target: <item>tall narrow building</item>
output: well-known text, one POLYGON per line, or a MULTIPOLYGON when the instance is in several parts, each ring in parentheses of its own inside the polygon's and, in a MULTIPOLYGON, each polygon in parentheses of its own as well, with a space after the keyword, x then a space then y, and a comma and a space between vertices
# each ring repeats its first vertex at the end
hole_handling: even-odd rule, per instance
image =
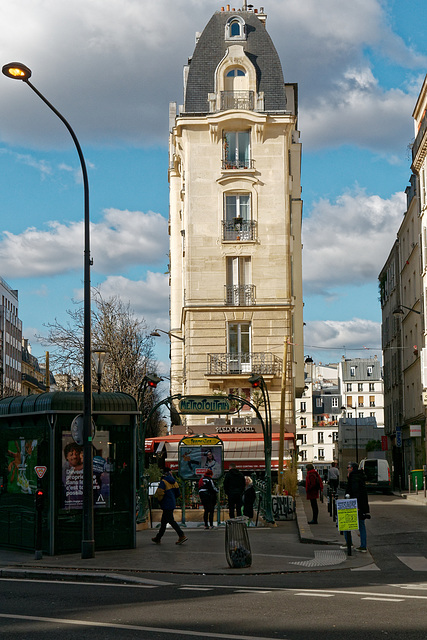
POLYGON ((0 277, 0 294, 1 298, 0 307, 0 385, 1 397, 15 396, 21 394, 21 352, 22 330, 22 323, 18 316, 18 291, 11 288, 4 279, 0 277))
MULTIPOLYGON (((263 9, 247 9, 245 2, 243 9, 222 8, 214 14, 201 34, 197 34, 194 52, 184 70, 184 104, 177 110, 175 102, 170 105, 170 281, 171 379, 172 393, 203 396, 231 392, 249 399, 253 394, 248 378, 253 374, 263 374, 270 395, 273 431, 279 431, 280 408, 284 406, 286 431, 295 433, 293 399, 304 387, 303 364, 301 234, 302 205, 300 179, 301 147, 297 125, 297 84, 285 83, 278 54, 266 29, 266 15, 263 9), (285 351, 287 364, 282 376, 285 351)), ((214 421, 198 416, 186 416, 187 431, 204 421, 209 425, 214 421)), ((250 411, 243 411, 234 424, 255 424, 250 411)))

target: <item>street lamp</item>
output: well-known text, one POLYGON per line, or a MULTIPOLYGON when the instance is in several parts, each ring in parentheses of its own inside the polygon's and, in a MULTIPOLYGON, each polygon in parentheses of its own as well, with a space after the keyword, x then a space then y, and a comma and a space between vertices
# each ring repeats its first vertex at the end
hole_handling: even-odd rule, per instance
POLYGON ((342 406, 341 409, 344 413, 349 409, 351 409, 355 411, 355 450, 356 460, 357 464, 359 462, 358 443, 358 433, 357 412, 357 407, 347 406, 349 407, 342 406))
POLYGON ((393 310, 392 314, 395 316, 400 316, 405 315, 405 313, 404 309, 408 310, 420 315, 421 311, 416 310, 412 308, 408 307, 404 305, 399 305, 398 307, 393 310))
POLYGON ((150 334, 150 336, 155 337, 160 337, 160 333, 159 332, 163 333, 167 335, 171 338, 172 337, 184 342, 185 342, 185 338, 176 335, 168 331, 165 331, 161 329, 154 329, 150 334))
POLYGON ((81 558, 93 558, 95 554, 94 531, 93 476, 92 423, 91 353, 91 296, 90 267, 92 263, 90 255, 90 227, 89 204, 89 186, 86 166, 83 154, 78 140, 72 128, 65 118, 35 87, 29 80, 32 74, 31 70, 21 63, 15 62, 2 66, 2 73, 7 77, 24 81, 36 94, 54 113, 63 123, 69 132, 75 145, 80 161, 83 179, 84 193, 84 337, 83 341, 84 353, 84 363, 83 380, 84 384, 83 435, 83 488, 82 537, 81 558))
POLYGON ((98 395, 101 391, 101 382, 103 370, 105 362, 107 356, 107 352, 103 347, 99 347, 92 350, 92 359, 95 366, 97 376, 98 386, 98 395))
POLYGON ((272 444, 272 426, 270 400, 267 387, 264 379, 262 375, 253 374, 248 380, 251 384, 253 388, 260 389, 263 397, 265 414, 265 426, 262 422, 264 441, 265 469, 266 493, 266 520, 274 523, 274 519, 272 511, 272 487, 271 466, 272 444))

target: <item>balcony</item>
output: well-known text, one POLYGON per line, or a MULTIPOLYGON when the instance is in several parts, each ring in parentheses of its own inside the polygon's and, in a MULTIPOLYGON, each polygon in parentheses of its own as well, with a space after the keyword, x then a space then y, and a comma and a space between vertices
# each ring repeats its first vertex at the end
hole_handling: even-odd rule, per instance
POLYGON ((251 306, 255 304, 255 285, 225 285, 225 304, 235 306, 251 306))
POLYGON ((222 225, 223 231, 222 237, 223 241, 238 241, 236 242, 252 241, 256 241, 256 223, 251 221, 247 221, 240 218, 235 218, 230 221, 223 221, 222 225))
POLYGON ((254 92, 242 90, 243 91, 221 91, 221 97, 220 110, 228 110, 232 109, 247 110, 254 110, 254 92))
POLYGON ((282 367, 282 360, 273 354, 268 352, 263 352, 259 353, 230 353, 208 354, 207 369, 207 376, 213 376, 249 374, 253 374, 277 376, 281 375, 282 367))
POLYGON ((222 159, 222 170, 242 170, 253 169, 254 165, 253 160, 249 159, 222 159))

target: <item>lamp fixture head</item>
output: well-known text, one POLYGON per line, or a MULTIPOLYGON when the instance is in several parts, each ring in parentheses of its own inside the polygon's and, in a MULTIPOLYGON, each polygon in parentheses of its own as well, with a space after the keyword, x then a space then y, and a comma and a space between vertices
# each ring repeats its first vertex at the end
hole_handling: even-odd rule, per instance
POLYGON ((7 77, 11 78, 25 81, 29 79, 32 75, 32 71, 25 65, 21 63, 17 62, 12 62, 7 64, 2 67, 2 73, 7 77))

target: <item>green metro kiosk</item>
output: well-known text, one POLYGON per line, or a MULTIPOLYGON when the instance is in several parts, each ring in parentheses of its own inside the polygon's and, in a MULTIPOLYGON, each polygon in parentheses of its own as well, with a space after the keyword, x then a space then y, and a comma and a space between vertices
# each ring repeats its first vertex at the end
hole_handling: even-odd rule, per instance
MULTIPOLYGON (((36 519, 35 492, 41 489, 44 494, 42 510, 42 551, 50 555, 80 551, 82 535, 83 456, 82 435, 83 392, 49 392, 36 395, 11 397, 0 400, 0 546, 30 551, 35 549, 36 519)), ((99 550, 132 548, 136 547, 136 425, 139 414, 135 398, 125 393, 93 393, 93 463, 94 517, 95 549, 99 550)))

